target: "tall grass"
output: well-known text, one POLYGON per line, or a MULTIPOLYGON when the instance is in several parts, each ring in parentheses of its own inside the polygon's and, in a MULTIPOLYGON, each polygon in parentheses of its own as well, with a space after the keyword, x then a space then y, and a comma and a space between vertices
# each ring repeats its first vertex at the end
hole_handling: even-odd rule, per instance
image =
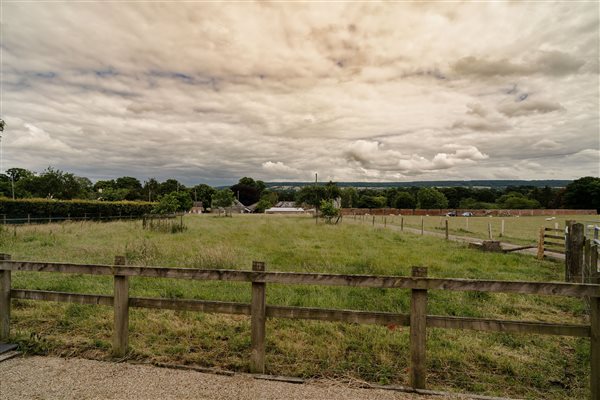
MULTIPOLYGON (((185 232, 173 234, 141 230, 141 222, 69 223, 19 227, 0 232, 0 252, 10 253, 13 259, 111 264, 115 255, 126 255, 130 264, 175 267, 250 269, 252 260, 266 261, 267 270, 364 274, 409 275, 411 265, 428 266, 430 276, 542 281, 561 280, 563 265, 522 255, 482 253, 452 242, 355 224, 325 225, 303 216, 237 216, 230 218, 187 216, 185 232)), ((432 387, 497 395, 558 399, 585 397, 589 364, 589 341, 585 339, 430 329, 428 335, 428 381, 432 387)), ((363 379, 371 382, 406 384, 408 363, 408 329, 394 326, 387 327, 280 319, 267 322, 267 368, 269 373, 309 377, 329 377, 363 379)), ((131 309, 130 358, 196 364, 244 371, 249 368, 250 331, 248 317, 171 311, 131 309)), ((112 309, 105 307, 22 301, 13 301, 13 336, 27 352, 109 359, 112 330, 112 309)), ((517 295, 430 291, 429 314, 578 323, 586 322, 584 307, 578 299, 517 295)), ((267 288, 267 304, 397 312, 409 312, 408 290, 279 285, 271 284, 267 288)), ((203 299, 250 302, 249 283, 183 281, 163 279, 131 278, 131 296, 203 299)), ((112 280, 107 277, 15 272, 12 287, 100 294, 112 294, 112 280)))
MULTIPOLYGON (((564 229, 566 220, 573 220, 585 223, 600 224, 600 217, 591 215, 576 215, 572 216, 558 216, 554 217, 544 216, 498 217, 455 217, 423 216, 424 230, 442 233, 446 230, 444 223, 447 218, 449 225, 449 234, 485 239, 489 239, 488 225, 492 225, 492 239, 520 245, 534 244, 538 241, 540 227, 554 228, 557 224, 560 229, 564 229), (504 232, 502 235, 502 221, 504 221, 504 232)), ((384 222, 389 225, 400 226, 402 217, 404 220, 404 226, 415 229, 421 229, 421 216, 376 216, 375 221, 380 224, 384 222)), ((347 220, 367 225, 372 223, 372 215, 364 218, 350 216, 346 216, 347 220)))

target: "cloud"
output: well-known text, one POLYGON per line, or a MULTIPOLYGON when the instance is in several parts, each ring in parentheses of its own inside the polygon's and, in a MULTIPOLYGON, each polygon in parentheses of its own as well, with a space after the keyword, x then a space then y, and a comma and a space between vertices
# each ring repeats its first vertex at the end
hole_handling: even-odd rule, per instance
POLYGON ((543 139, 533 144, 532 147, 537 150, 553 150, 558 149, 562 146, 559 143, 553 140, 547 139, 543 139))
POLYGON ((14 148, 21 151, 31 151, 38 152, 43 151, 67 153, 70 154, 79 152, 62 141, 52 137, 47 132, 40 128, 31 124, 25 123, 22 125, 27 131, 15 138, 11 143, 14 148))
POLYGON ((186 184, 236 182, 241 175, 267 179, 310 179, 313 172, 333 180, 385 180, 505 177, 538 178, 552 177, 573 178, 595 167, 595 158, 563 156, 598 147, 599 73, 598 3, 519 4, 485 3, 474 6, 439 3, 251 3, 237 4, 181 3, 58 4, 14 2, 3 4, 2 77, 2 118, 8 123, 3 136, 4 165, 40 170, 50 165, 97 179, 131 175, 144 179, 176 177, 186 184), (534 159, 543 168, 529 171, 515 167, 520 161, 534 159), (547 23, 560 17, 561 24, 547 23))
POLYGON ((450 129, 468 129, 473 131, 492 132, 496 132, 508 130, 512 127, 505 118, 496 112, 489 110, 481 104, 478 103, 466 104, 468 109, 466 113, 467 117, 456 121, 450 126, 450 129))
POLYGON ((540 114, 549 113, 555 111, 565 110, 559 103, 548 100, 539 100, 527 99, 526 101, 514 102, 506 102, 498 107, 499 112, 509 117, 517 117, 532 114, 540 114))
POLYGON ((578 73, 580 69, 585 63, 584 61, 576 58, 572 55, 558 51, 539 51, 535 57, 521 61, 512 61, 508 59, 480 58, 473 56, 464 57, 455 62, 452 67, 455 73, 459 74, 472 75, 483 77, 506 76, 525 76, 535 74, 543 74, 553 76, 563 76, 578 73))
POLYGON ((399 173, 412 175, 427 171, 432 171, 448 169, 460 165, 469 165, 488 158, 489 156, 480 152, 476 147, 472 146, 460 147, 453 153, 437 153, 430 160, 417 154, 404 154, 396 150, 386 149, 380 142, 371 142, 360 140, 351 144, 345 154, 348 160, 356 163, 367 170, 372 169, 390 171, 395 171, 399 173))
POLYGON ((286 178, 284 179, 297 178, 304 174, 299 170, 295 168, 290 167, 279 161, 276 162, 268 161, 263 163, 262 164, 262 168, 267 172, 269 177, 273 179, 279 179, 286 178))

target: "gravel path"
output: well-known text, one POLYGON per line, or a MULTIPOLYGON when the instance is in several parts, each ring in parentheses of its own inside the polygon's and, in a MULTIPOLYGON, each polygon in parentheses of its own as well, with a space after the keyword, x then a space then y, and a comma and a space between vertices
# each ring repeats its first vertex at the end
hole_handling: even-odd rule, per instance
POLYGON ((64 359, 52 357, 19 357, 0 363, 0 400, 41 399, 153 399, 237 399, 284 399, 288 400, 301 399, 325 399, 329 400, 364 399, 427 400, 432 399, 443 400, 457 397, 428 396, 404 393, 387 390, 349 388, 340 384, 324 383, 296 384, 254 379, 248 375, 223 376, 184 370, 176 370, 145 365, 105 362, 80 359, 64 359))

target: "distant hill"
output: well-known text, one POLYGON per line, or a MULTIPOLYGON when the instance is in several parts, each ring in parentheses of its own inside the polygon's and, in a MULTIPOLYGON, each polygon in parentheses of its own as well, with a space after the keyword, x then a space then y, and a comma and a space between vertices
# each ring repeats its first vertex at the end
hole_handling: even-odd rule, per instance
MULTIPOLYGON (((335 182, 340 187, 353 187, 359 189, 381 189, 399 187, 459 187, 482 188, 494 188, 501 189, 512 186, 524 186, 561 188, 572 182, 571 180, 477 180, 457 181, 423 181, 401 182, 335 182)), ((305 186, 314 185, 314 182, 266 182, 266 187, 274 189, 296 189, 305 186)), ((319 182, 321 186, 328 182, 319 182)))

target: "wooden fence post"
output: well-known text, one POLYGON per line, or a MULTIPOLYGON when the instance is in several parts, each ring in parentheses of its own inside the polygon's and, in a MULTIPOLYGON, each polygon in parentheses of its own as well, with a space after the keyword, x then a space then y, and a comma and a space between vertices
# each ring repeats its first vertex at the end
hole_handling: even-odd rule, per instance
POLYGON ((375 224, 375 215, 373 215, 372 222, 373 227, 375 224))
POLYGON ((404 227, 404 219, 405 218, 401 217, 401 231, 403 231, 404 227))
POLYGON ((27 223, 30 224, 31 224, 31 218, 30 214, 27 214, 27 223))
POLYGON ((488 222, 488 236, 490 240, 493 240, 492 229, 492 227, 491 222, 488 222))
POLYGON ((565 280, 568 282, 575 282, 582 283, 582 278, 583 250, 584 244, 584 228, 582 223, 574 223, 569 226, 568 242, 566 242, 565 269, 565 280))
MULTIPOLYGON (((11 292, 11 270, 0 270, 0 341, 4 341, 8 340, 10 331, 10 319, 11 297, 10 290, 11 292)), ((11 256, 8 254, 0 254, 0 260, 10 260, 11 256)))
POLYGON ((445 221, 445 240, 449 240, 449 222, 447 218, 445 221))
POLYGON ((503 218, 501 221, 501 228, 500 237, 503 237, 504 236, 505 226, 505 221, 503 218))
MULTIPOLYGON (((118 357, 122 357, 127 353, 128 345, 129 305, 128 307, 129 297, 128 293, 129 289, 129 281, 127 276, 114 275, 114 298, 113 302, 114 312, 113 350, 113 356, 118 357)), ((115 256, 114 265, 126 265, 126 260, 124 256, 115 256)))
POLYGON ((591 254, 590 257, 590 283, 595 284, 600 284, 600 272, 598 269, 598 253, 600 249, 598 244, 593 244, 590 249, 591 254))
POLYGON ((590 378, 591 400, 600 400, 600 298, 594 297, 590 299, 590 325, 591 329, 590 334, 590 357, 591 355, 590 365, 591 369, 590 374, 590 378))
POLYGON ((388 218, 384 217, 384 228, 387 227, 387 219, 388 218))
POLYGON ((421 216, 421 235, 424 235, 424 218, 425 217, 421 216))
POLYGON ((537 258, 538 260, 542 260, 544 256, 544 248, 545 232, 545 228, 546 227, 542 226, 539 231, 538 245, 537 250, 537 258))
MULTIPOLYGON (((410 327, 410 351, 411 355, 410 370, 410 384, 412 388, 419 389, 425 389, 426 383, 426 327, 427 305, 427 290, 417 289, 412 289, 411 298, 410 327)), ((427 277, 427 271, 426 267, 412 267, 412 277, 427 277)))
MULTIPOLYGON (((251 311, 251 350, 250 371, 253 373, 264 373, 265 369, 265 330, 266 316, 266 284, 262 283, 252 282, 252 288, 251 311)), ((265 263, 254 261, 252 267, 252 271, 265 272, 265 263)))
POLYGON ((591 245, 592 239, 584 239, 584 244, 583 267, 583 278, 582 282, 584 283, 591 282, 592 276, 593 278, 593 273, 591 265, 591 249, 592 249, 591 245))

